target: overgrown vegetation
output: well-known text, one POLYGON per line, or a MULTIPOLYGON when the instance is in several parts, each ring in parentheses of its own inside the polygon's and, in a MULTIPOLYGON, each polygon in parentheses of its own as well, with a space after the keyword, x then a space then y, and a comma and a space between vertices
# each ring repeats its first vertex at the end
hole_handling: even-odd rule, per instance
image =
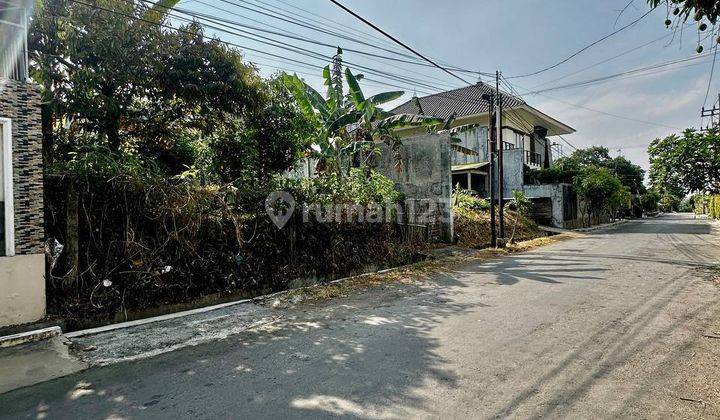
POLYGON ((720 193, 720 135, 717 130, 713 129, 703 132, 692 129, 687 129, 680 135, 672 135, 654 140, 648 150, 651 165, 649 175, 651 187, 658 192, 658 206, 661 211, 689 211, 693 209, 698 212, 712 213, 712 199, 720 193))
POLYGON ((191 22, 175 30, 165 29, 167 9, 136 1, 100 0, 91 7, 67 0, 38 3, 30 36, 32 76, 43 88, 42 124, 46 181, 46 235, 64 246, 56 261, 50 261, 48 283, 48 312, 78 323, 88 318, 104 321, 122 318, 127 312, 188 301, 207 295, 236 297, 281 290, 301 280, 328 279, 355 273, 369 267, 384 267, 409 262, 419 245, 396 224, 303 221, 299 210, 281 231, 265 215, 264 201, 270 192, 281 189, 290 192, 300 204, 350 204, 369 207, 399 202, 403 198, 389 179, 373 170, 375 139, 398 145, 392 127, 427 124, 429 119, 388 118, 379 106, 403 94, 394 91, 366 98, 359 86, 362 76, 343 68, 340 51, 325 73, 329 97, 323 98, 295 76, 281 74, 264 80, 235 48, 207 36, 200 25, 191 22), (282 175, 304 157, 315 157, 321 165, 319 178, 296 181, 285 179, 282 175))
MULTIPOLYGON (((490 246, 491 240, 491 230, 489 204, 486 200, 475 197, 471 191, 456 190, 453 195, 454 227, 455 234, 458 245, 470 248, 484 248, 490 246)), ((545 236, 544 232, 539 229, 535 222, 525 216, 529 205, 525 199, 521 199, 519 208, 514 202, 509 202, 505 214, 505 222, 507 227, 512 226, 512 242, 523 241, 545 236)), ((496 225, 500 220, 496 218, 496 225)))

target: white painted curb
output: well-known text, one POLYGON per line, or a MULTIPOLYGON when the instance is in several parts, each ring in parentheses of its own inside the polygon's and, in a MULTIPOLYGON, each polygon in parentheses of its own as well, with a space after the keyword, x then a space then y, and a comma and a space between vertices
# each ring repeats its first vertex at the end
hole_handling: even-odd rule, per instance
POLYGON ((245 299, 237 301, 229 302, 220 304, 184 311, 148 318, 120 323, 83 330, 76 331, 64 334, 66 337, 71 338, 80 337, 136 326, 167 320, 203 313, 219 309, 251 302, 253 299, 245 299))
POLYGON ((315 285, 281 291, 266 295, 259 296, 254 298, 246 299, 193 309, 154 317, 114 324, 88 329, 71 332, 64 335, 68 338, 74 338, 97 334, 120 329, 184 317, 208 312, 233 306, 259 301, 263 301, 298 290, 323 286, 343 282, 351 279, 380 274, 383 274, 402 269, 407 267, 408 265, 397 267, 382 270, 334 280, 326 283, 319 283, 315 285))
POLYGON ((0 337, 0 348, 5 348, 15 346, 26 343, 48 339, 62 334, 61 328, 57 326, 43 329, 26 332, 0 337))

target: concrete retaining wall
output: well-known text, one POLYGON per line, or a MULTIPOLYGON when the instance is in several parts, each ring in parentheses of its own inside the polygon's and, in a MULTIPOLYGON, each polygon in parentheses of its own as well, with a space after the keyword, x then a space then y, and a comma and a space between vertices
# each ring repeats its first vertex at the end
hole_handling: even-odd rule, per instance
POLYGON ((552 205, 552 226, 561 228, 565 227, 564 206, 563 197, 564 199, 563 189, 567 188, 568 184, 545 184, 541 185, 524 185, 524 194, 529 198, 550 198, 552 205))
POLYGON ((504 194, 503 193, 504 198, 511 198, 514 190, 523 191, 524 173, 524 149, 516 149, 503 150, 504 194))
MULTIPOLYGON (((425 212, 430 211, 434 225, 439 228, 442 240, 450 242, 453 238, 452 213, 451 163, 452 159, 449 135, 428 134, 421 136, 405 138, 400 149, 400 160, 402 165, 398 170, 397 161, 389 145, 381 144, 382 153, 377 157, 377 170, 394 181, 397 189, 405 194, 409 216, 421 217, 425 212)), ((421 219, 415 222, 422 224, 421 219)))

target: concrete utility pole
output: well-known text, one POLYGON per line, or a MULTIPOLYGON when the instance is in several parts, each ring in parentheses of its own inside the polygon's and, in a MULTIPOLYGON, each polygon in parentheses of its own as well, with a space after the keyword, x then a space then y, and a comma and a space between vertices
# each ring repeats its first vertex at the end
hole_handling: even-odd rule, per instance
POLYGON ((495 119, 495 97, 491 93, 486 99, 488 103, 489 109, 488 140, 489 169, 490 197, 490 217, 491 239, 491 247, 497 247, 497 239, 495 211, 495 200, 496 196, 495 181, 495 140, 496 136, 495 119))
POLYGON ((716 129, 720 129, 720 92, 718 95, 718 105, 711 108, 707 110, 704 106, 701 111, 701 119, 709 116, 710 121, 704 129, 701 121, 701 131, 706 131, 711 128, 716 129))
POLYGON ((503 132, 502 128, 503 124, 502 113, 503 113, 502 98, 499 88, 500 72, 496 70, 496 90, 495 95, 497 103, 496 120, 496 136, 498 148, 498 192, 499 214, 499 237, 505 239, 504 209, 504 164, 503 160, 504 150, 503 132))

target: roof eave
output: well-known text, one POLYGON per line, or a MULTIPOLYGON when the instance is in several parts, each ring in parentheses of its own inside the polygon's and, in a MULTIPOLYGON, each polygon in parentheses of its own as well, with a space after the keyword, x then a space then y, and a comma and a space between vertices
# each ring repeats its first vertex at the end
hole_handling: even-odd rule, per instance
POLYGON ((555 126, 555 130, 550 130, 554 127, 547 127, 549 132, 548 135, 550 136, 567 134, 571 134, 576 132, 576 130, 570 126, 561 122, 554 118, 531 106, 526 104, 515 108, 516 109, 521 109, 533 114, 540 119, 544 120, 551 124, 555 126))

